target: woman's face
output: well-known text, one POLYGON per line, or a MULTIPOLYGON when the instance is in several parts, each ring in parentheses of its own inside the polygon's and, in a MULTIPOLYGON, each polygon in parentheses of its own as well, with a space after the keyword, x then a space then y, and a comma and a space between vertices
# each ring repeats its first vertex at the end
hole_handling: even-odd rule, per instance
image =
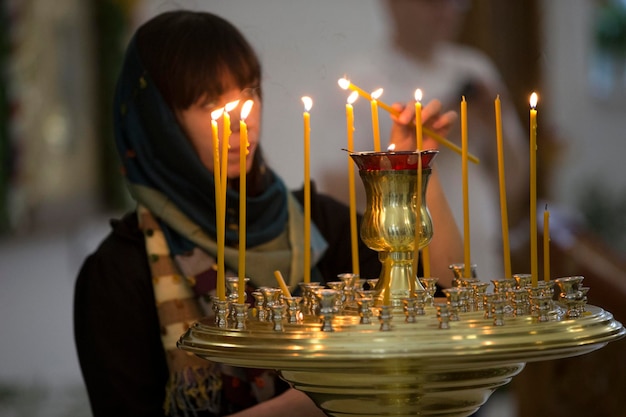
MULTIPOLYGON (((245 121, 248 133, 249 152, 246 159, 247 171, 249 171, 259 142, 261 102, 255 89, 247 89, 241 90, 237 88, 226 92, 216 100, 214 100, 209 104, 204 104, 205 100, 200 100, 187 109, 175 111, 179 123, 203 163, 210 171, 214 171, 214 145, 212 131, 212 112, 224 106, 228 103, 239 100, 237 107, 229 112, 231 123, 231 134, 229 140, 228 163, 227 174, 228 178, 237 178, 240 174, 240 116, 243 104, 247 99, 252 99, 254 103, 250 112, 245 121)), ((223 145, 222 141, 224 136, 222 115, 217 121, 220 153, 223 145)))

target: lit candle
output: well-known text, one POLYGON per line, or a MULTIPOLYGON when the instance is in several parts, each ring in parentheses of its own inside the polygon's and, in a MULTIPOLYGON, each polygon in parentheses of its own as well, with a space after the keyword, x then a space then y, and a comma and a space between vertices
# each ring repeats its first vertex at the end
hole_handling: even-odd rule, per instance
POLYGON ((549 282, 550 280, 550 226, 549 222, 550 213, 548 209, 546 204, 544 212, 543 231, 543 241, 544 263, 544 281, 549 282))
POLYGON ((502 130, 501 103, 499 96, 497 96, 495 100, 496 135, 497 141, 498 167, 501 217, 501 221, 503 248, 503 258, 505 278, 512 278, 510 250, 507 203, 506 196, 504 162, 502 130))
POLYGON ((537 236, 537 211, 536 202, 537 196, 536 185, 536 155, 537 145, 536 141, 537 127, 537 112, 536 108, 538 100, 537 94, 533 92, 530 97, 530 186, 530 245, 531 267, 531 282, 533 287, 536 287, 538 283, 537 236))
MULTIPOLYGON (((430 129, 423 127, 423 132, 444 146, 459 154, 463 153, 460 147, 430 129)), ((370 101, 372 100, 372 96, 364 90, 353 84, 345 78, 338 79, 338 85, 345 90, 349 89, 356 92, 361 96, 370 101)), ((379 100, 377 100, 378 107, 379 106, 393 115, 397 116, 401 113, 389 105, 379 100)), ((472 154, 468 153, 468 159, 472 162, 478 164, 480 160, 472 154)))
POLYGON ((291 294, 289 289, 284 280, 282 275, 280 271, 276 270, 275 272, 274 270, 274 275, 280 287, 284 297, 291 297, 291 294))
POLYGON ((378 98, 382 95, 383 90, 384 89, 380 88, 375 91, 371 93, 371 101, 370 99, 371 109, 372 125, 374 144, 374 152, 380 152, 381 147, 380 142, 380 134, 378 114, 378 106, 377 102, 378 98))
POLYGON ((238 302, 241 304, 245 303, 245 293, 246 239, 246 183, 247 173, 248 137, 247 125, 245 120, 249 114, 253 104, 253 100, 247 100, 242 107, 240 118, 240 146, 239 150, 240 156, 240 167, 239 216, 239 257, 238 276, 239 280, 238 287, 238 302))
POLYGON ((422 107, 421 103, 422 97, 422 91, 418 88, 415 92, 414 96, 416 101, 415 102, 415 120, 416 132, 417 150, 422 152, 423 148, 423 141, 422 118, 422 107))
MULTIPOLYGON (((420 152, 418 159, 417 170, 417 193, 416 212, 415 235, 415 241, 413 265, 414 272, 417 277, 419 260, 419 244, 421 240, 421 215, 423 178, 422 167, 421 152, 423 148, 422 115, 422 104, 421 106, 422 93, 421 89, 416 89, 414 97, 415 97, 415 122, 417 151, 420 152)), ((422 250, 422 254, 423 276, 429 276, 429 259, 427 259, 428 251, 428 246, 426 245, 422 250)))
POLYGON ((238 101, 227 104, 224 108, 223 115, 223 128, 222 149, 220 157, 221 166, 220 181, 220 197, 218 201, 219 209, 218 213, 220 218, 218 222, 221 229, 217 230, 218 234, 217 238, 218 256, 218 285, 221 278, 224 282, 225 287, 225 263, 224 259, 225 245, 226 202, 226 197, 228 169, 228 157, 229 141, 231 132, 229 111, 237 107, 238 101))
POLYGON ((467 114, 467 103, 463 95, 461 103, 461 122, 462 144, 462 170, 463 192, 463 207, 464 229, 464 278, 471 278, 470 235, 469 206, 469 193, 468 170, 468 160, 467 156, 468 152, 467 114))
POLYGON ((221 209, 222 194, 221 190, 220 177, 219 139, 217 119, 221 117, 224 109, 221 108, 211 113, 212 120, 211 122, 212 128, 213 150, 213 168, 215 188, 216 231, 217 247, 217 279, 216 288, 218 299, 225 302, 225 281, 224 258, 225 225, 222 220, 221 209))
MULTIPOLYGON (((360 273, 359 263, 358 242, 357 215, 356 204, 354 162, 348 155, 349 202, 350 214, 351 246, 352 262, 352 273, 359 275, 360 273)), ((347 150, 354 150, 354 119, 353 104, 358 97, 358 92, 354 92, 347 99, 346 110, 347 150)))
POLYGON ((221 187, 224 209, 225 211, 227 182, 228 159, 229 141, 231 133, 231 121, 229 112, 236 108, 239 102, 239 100, 225 104, 223 118, 223 138, 222 143, 221 164, 221 187))
POLYGON ((310 114, 309 112, 312 107, 312 99, 306 95, 302 99, 305 109, 303 114, 304 130, 304 283, 310 283, 310 271, 311 267, 310 256, 310 223, 311 219, 310 182, 310 114))

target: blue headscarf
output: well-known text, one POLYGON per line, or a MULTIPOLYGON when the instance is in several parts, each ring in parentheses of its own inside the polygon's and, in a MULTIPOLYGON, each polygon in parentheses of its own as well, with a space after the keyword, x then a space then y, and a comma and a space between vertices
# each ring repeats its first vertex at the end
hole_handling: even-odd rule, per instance
MULTIPOLYGON (((213 173, 204 166, 192 145, 181 129, 174 114, 165 101, 143 66, 137 49, 136 38, 132 38, 128 47, 116 91, 114 104, 115 140, 131 193, 138 202, 152 209, 147 201, 143 201, 141 190, 147 188, 160 193, 210 236, 216 236, 215 190, 213 173)), ((284 229, 288 220, 287 201, 287 189, 280 178, 268 169, 271 180, 263 192, 247 199, 247 212, 254 214, 248 217, 246 227, 248 247, 253 247, 277 237, 284 229)), ((195 244, 163 223, 163 230, 167 238, 172 254, 179 254, 191 250, 195 244)), ((230 188, 227 192, 227 206, 238 212, 239 193, 230 188)), ((226 242, 238 242, 237 230, 226 228, 226 242)))

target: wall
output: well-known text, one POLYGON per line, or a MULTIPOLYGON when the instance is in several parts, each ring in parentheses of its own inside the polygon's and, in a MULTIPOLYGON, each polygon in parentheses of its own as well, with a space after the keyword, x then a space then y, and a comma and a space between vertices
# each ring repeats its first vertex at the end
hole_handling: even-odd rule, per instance
POLYGON ((626 120, 623 116, 626 108, 626 95, 599 100, 587 81, 592 51, 593 2, 583 0, 563 0, 551 1, 543 0, 545 26, 545 49, 543 59, 545 92, 542 100, 548 119, 540 122, 549 123, 560 134, 565 147, 554 180, 553 187, 556 201, 575 206, 580 197, 580 185, 593 178, 598 186, 606 186, 615 191, 624 190, 626 186, 624 163, 626 120))

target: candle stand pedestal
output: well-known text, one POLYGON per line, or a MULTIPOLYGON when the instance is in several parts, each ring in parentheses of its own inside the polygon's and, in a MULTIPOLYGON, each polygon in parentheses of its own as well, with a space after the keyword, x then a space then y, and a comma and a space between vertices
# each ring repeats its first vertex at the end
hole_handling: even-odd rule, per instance
POLYGON ((588 353, 624 336, 625 329, 610 313, 598 307, 588 305, 582 315, 575 319, 567 319, 564 314, 553 311, 548 321, 541 322, 530 315, 504 318, 502 325, 497 325, 481 311, 459 313, 459 320, 449 322, 441 329, 436 307, 426 306, 424 315, 418 316, 413 323, 406 322, 404 315, 394 314, 389 331, 382 331, 377 320, 362 325, 359 315, 335 315, 332 319, 332 331, 322 331, 328 327, 328 316, 306 316, 298 323, 289 323, 286 319, 279 331, 275 330, 274 322, 249 318, 245 329, 217 326, 214 320, 208 319, 195 323, 179 341, 179 347, 208 360, 235 366, 274 369, 295 388, 304 392, 330 416, 469 416, 485 403, 494 390, 507 383, 524 368, 525 363, 574 356, 588 353))

